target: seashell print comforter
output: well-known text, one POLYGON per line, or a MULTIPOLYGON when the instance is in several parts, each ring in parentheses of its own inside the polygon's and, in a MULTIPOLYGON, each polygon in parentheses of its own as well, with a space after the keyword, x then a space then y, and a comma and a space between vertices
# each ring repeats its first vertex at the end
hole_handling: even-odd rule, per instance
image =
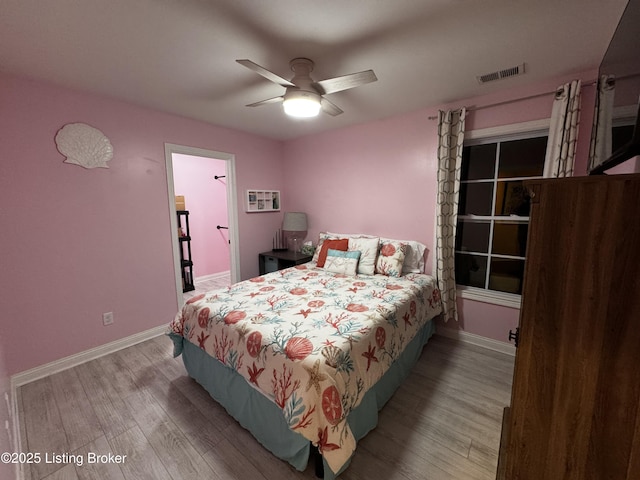
POLYGON ((189 300, 170 325, 171 332, 182 336, 224 364, 234 369, 280 408, 290 428, 298 432, 317 446, 332 470, 336 473, 352 455, 356 443, 346 420, 351 410, 357 406, 365 393, 385 372, 424 324, 441 312, 440 292, 435 286, 435 279, 425 274, 410 274, 398 278, 381 275, 364 275, 348 276, 330 273, 311 262, 237 283, 228 288, 199 295, 189 300))

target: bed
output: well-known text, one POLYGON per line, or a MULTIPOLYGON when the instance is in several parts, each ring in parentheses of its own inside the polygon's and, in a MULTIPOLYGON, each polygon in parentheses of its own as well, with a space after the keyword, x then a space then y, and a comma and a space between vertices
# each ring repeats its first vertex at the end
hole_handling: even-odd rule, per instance
POLYGON ((169 334, 174 343, 174 355, 182 355, 188 373, 267 449, 299 470, 305 470, 312 452, 320 453, 321 465, 315 469, 327 480, 333 479, 347 467, 355 451, 357 441, 376 426, 378 412, 406 377, 435 329, 433 320, 441 311, 440 294, 431 276, 419 273, 421 257, 414 265, 410 262, 412 243, 382 240, 376 237, 336 238, 321 238, 312 262, 243 281, 226 288, 198 295, 187 301, 170 326, 169 334))

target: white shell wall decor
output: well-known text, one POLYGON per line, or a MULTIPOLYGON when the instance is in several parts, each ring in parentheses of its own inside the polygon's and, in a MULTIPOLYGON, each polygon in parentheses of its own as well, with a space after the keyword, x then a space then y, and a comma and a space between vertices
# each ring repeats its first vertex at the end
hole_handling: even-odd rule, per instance
POLYGON ((109 168, 107 162, 111 160, 113 156, 113 147, 109 140, 100 130, 83 123, 71 123, 66 125, 58 131, 55 137, 55 141, 59 152, 67 158, 63 162, 77 165, 87 168, 109 168))

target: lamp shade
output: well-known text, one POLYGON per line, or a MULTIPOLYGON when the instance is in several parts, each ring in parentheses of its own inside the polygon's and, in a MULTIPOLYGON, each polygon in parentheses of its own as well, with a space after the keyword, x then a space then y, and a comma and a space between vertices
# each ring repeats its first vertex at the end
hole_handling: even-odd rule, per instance
POLYGON ((316 93, 294 89, 290 89, 285 93, 283 105, 285 113, 290 116, 303 118, 314 117, 318 115, 321 107, 320 100, 320 96, 316 93))
POLYGON ((306 213, 300 212, 285 212, 284 217, 282 228, 283 231, 301 232, 307 231, 307 218, 306 213))

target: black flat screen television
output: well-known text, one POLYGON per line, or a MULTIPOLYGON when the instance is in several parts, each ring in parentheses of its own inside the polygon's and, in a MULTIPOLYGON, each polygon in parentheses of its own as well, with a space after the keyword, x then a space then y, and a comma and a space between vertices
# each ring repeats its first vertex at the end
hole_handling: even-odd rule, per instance
MULTIPOLYGON (((630 0, 625 9, 599 68, 598 92, 602 92, 606 81, 610 89, 610 93, 613 97, 613 104, 607 108, 607 114, 611 116, 605 124, 610 131, 605 132, 610 136, 612 148, 612 154, 598 165, 592 166, 589 171, 589 175, 600 174, 640 154, 640 0, 630 0)), ((596 107, 602 109, 603 105, 599 100, 596 107)), ((594 125, 594 135, 598 131, 594 125)), ((599 112, 595 111, 597 119, 599 112)))

